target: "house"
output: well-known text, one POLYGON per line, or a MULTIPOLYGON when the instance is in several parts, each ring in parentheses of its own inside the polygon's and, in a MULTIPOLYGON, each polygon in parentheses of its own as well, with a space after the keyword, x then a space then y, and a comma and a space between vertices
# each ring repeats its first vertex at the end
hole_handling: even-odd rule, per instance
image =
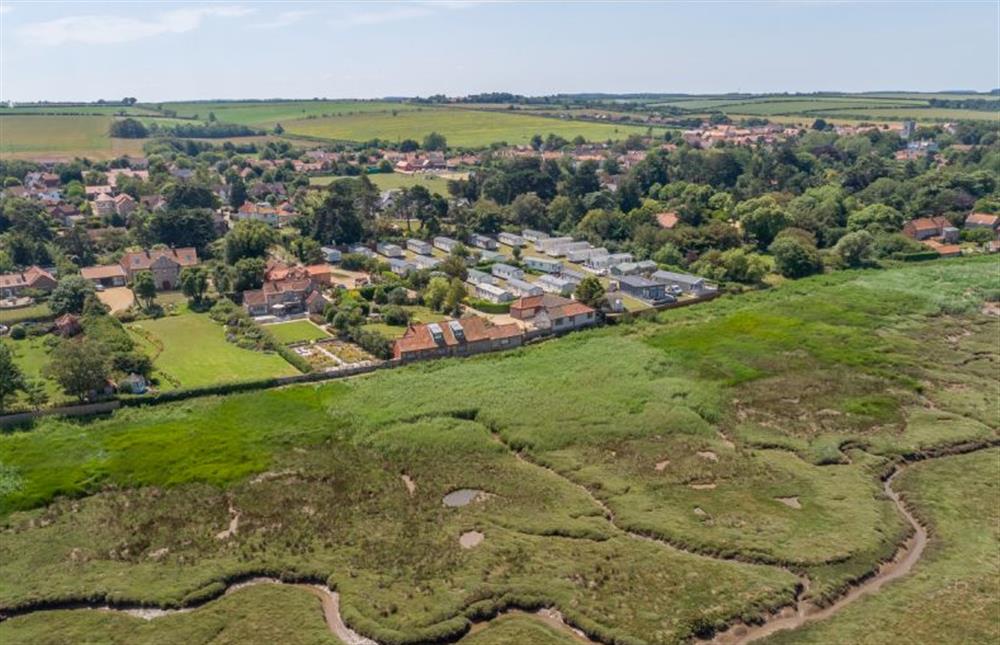
POLYGON ((243 306, 251 316, 273 315, 278 316, 305 311, 309 313, 321 313, 325 307, 326 303, 321 294, 315 290, 312 281, 306 278, 291 278, 277 281, 266 281, 261 289, 243 291, 243 306))
POLYGON ((586 261, 585 266, 600 273, 604 273, 609 271, 614 266, 633 262, 633 256, 629 253, 616 253, 603 256, 599 255, 591 257, 586 261))
POLYGON ((106 194, 111 197, 114 189, 109 185, 101 185, 97 186, 88 186, 84 187, 86 199, 96 199, 99 195, 106 194))
POLYGON ((179 284, 181 268, 198 265, 199 261, 195 249, 190 247, 176 249, 160 249, 126 253, 121 259, 120 264, 125 271, 128 281, 134 281, 136 273, 143 271, 151 271, 158 289, 165 290, 175 289, 179 284))
POLYGON ((55 288, 57 282, 51 273, 37 266, 31 266, 21 272, 0 274, 0 298, 11 298, 18 297, 24 290, 34 290, 50 292, 55 288))
POLYGON ((916 240, 920 241, 934 237, 942 236, 945 228, 950 228, 951 224, 945 217, 939 216, 934 217, 916 218, 906 223, 903 228, 903 233, 908 236, 916 240))
POLYGON ((524 229, 521 236, 526 240, 530 242, 536 242, 548 238, 549 236, 548 234, 540 231, 529 229, 524 229))
POLYGON ((507 232, 502 232, 498 234, 498 239, 501 244, 513 247, 521 247, 526 246, 527 240, 522 236, 507 232))
POLYGON ((274 228, 278 228, 282 223, 282 219, 278 210, 266 202, 245 202, 233 216, 238 221, 260 221, 274 228))
POLYGON ((598 322, 595 310, 585 304, 553 294, 546 294, 520 298, 511 304, 510 313, 511 317, 525 322, 538 329, 546 330, 555 333, 561 333, 593 325, 598 322))
POLYGON ((470 238, 471 245, 477 248, 493 251, 497 250, 497 243, 494 239, 484 235, 477 234, 473 234, 470 238))
POLYGON ((547 274, 540 277, 535 284, 539 286, 544 292, 556 294, 563 296, 567 296, 571 294, 575 288, 575 283, 563 277, 551 274, 547 274))
POLYGON ((82 277, 92 282, 95 286, 110 287, 118 287, 125 286, 127 279, 125 269, 119 264, 95 266, 81 268, 80 273, 82 277))
POLYGON ((68 313, 61 316, 54 321, 55 332, 64 338, 72 337, 78 334, 82 331, 82 327, 77 317, 68 313))
POLYGON ((667 284, 658 280, 654 280, 638 275, 622 275, 617 281, 619 289, 623 292, 629 295, 644 301, 655 304, 670 302, 677 300, 673 295, 667 293, 667 284))
POLYGON ((501 287, 491 283, 485 282, 475 283, 475 289, 476 297, 495 303, 503 303, 513 301, 515 296, 509 291, 501 287))
POLYGON ((492 275, 502 279, 523 279, 524 273, 521 269, 504 263, 496 263, 491 266, 491 271, 492 275))
POLYGON ((510 291, 516 295, 521 297, 538 296, 543 294, 544 292, 541 287, 518 278, 509 278, 507 281, 507 286, 510 291))
POLYGON ((447 253, 451 253, 454 248, 461 244, 459 241, 448 237, 439 236, 433 238, 433 246, 438 249, 447 253))
POLYGON ((122 217, 128 217, 136 208, 136 202, 130 195, 123 193, 118 195, 114 199, 114 209, 117 214, 122 217))
POLYGON ((487 273, 476 269, 468 269, 467 276, 467 281, 474 285, 485 284, 496 284, 496 278, 491 273, 487 273))
POLYGON ((397 258, 389 258, 388 262, 391 272, 402 277, 412 272, 417 270, 417 266, 411 262, 397 258))
POLYGON ((562 264, 558 260, 532 256, 526 256, 524 259, 524 263, 528 268, 545 273, 559 273, 562 269, 562 264))
POLYGON ((93 201, 93 210, 96 215, 103 217, 110 217, 116 213, 116 203, 115 198, 108 193, 99 193, 93 201))
POLYGON ((342 254, 340 250, 331 246, 323 246, 321 249, 325 260, 330 263, 339 263, 342 258, 342 254))
POLYGON ((405 256, 403 249, 398 245, 390 243, 378 243, 376 246, 376 252, 388 258, 401 258, 405 256))
POLYGON ((407 249, 414 253, 426 256, 432 255, 433 248, 432 245, 424 241, 416 239, 408 239, 406 242, 407 249))
POLYGON ((65 203, 59 203, 49 208, 48 212, 51 218, 65 228, 70 228, 77 223, 86 219, 75 206, 65 203))
POLYGON ((520 326, 515 323, 496 325, 481 317, 474 316, 446 322, 410 325, 402 337, 396 340, 393 349, 393 358, 406 361, 449 356, 463 356, 518 347, 522 344, 523 336, 520 326))
POLYGON ((667 285, 668 289, 676 295, 678 291, 691 293, 695 295, 702 295, 717 291, 717 287, 708 283, 704 278, 693 275, 662 270, 658 270, 651 275, 651 279, 662 282, 667 285))
POLYGON ((609 271, 612 276, 645 275, 657 270, 657 266, 655 262, 648 260, 636 262, 628 262, 612 265, 609 271))
POLYGON ((441 264, 441 259, 433 256, 414 255, 409 261, 419 269, 433 270, 441 264))
POLYGON ((1000 228, 1000 216, 993 214, 973 212, 967 217, 964 223, 965 229, 988 229, 996 231, 1000 228))
POLYGON ((679 222, 679 216, 674 212, 662 212, 655 216, 657 223, 660 228, 670 230, 676 227, 679 222))

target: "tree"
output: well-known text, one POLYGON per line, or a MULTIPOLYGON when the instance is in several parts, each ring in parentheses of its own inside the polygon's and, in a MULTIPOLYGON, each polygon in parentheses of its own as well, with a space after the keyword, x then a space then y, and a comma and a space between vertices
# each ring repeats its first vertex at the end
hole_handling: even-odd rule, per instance
POLYGON ((783 276, 790 278, 801 278, 822 271, 822 262, 816 247, 801 236, 795 235, 785 235, 779 237, 770 245, 769 250, 774 257, 776 270, 783 276))
POLYGON ((847 220, 848 230, 855 231, 864 229, 874 232, 895 232, 901 230, 905 219, 902 213, 892 207, 882 204, 872 204, 859 211, 850 214, 847 220))
POLYGON ((136 274, 133 285, 133 291, 138 299, 144 303, 144 308, 148 309, 153 305, 156 295, 156 287, 154 278, 151 272, 147 271, 142 271, 136 274))
POLYGON ((25 393, 28 404, 32 409, 37 411, 46 405, 49 401, 49 396, 43 381, 39 379, 32 379, 27 381, 25 389, 25 393))
POLYGON ((467 296, 467 292, 463 282, 459 278, 455 278, 451 281, 444 303, 444 310, 454 316, 460 315, 461 311, 461 305, 467 296))
POLYGON ((318 205, 311 208, 310 216, 307 220, 308 224, 307 233, 321 243, 327 243, 333 240, 342 244, 352 244, 360 241, 364 232, 364 226, 362 218, 363 206, 363 193, 366 189, 364 181, 368 181, 366 177, 361 180, 348 179, 333 182, 328 188, 326 194, 318 205))
POLYGON ((450 284, 447 279, 439 276, 431 279, 424 291, 423 296, 424 304, 428 307, 435 311, 441 311, 448 293, 450 284))
POLYGON ((762 249, 768 247, 780 231, 788 225, 788 218, 773 197, 765 196, 742 202, 736 206, 735 213, 743 228, 744 234, 748 240, 753 241, 762 249))
POLYGON ((161 191, 169 209, 213 209, 218 207, 218 198, 212 190, 205 186, 186 183, 167 183, 161 191))
POLYGON ((467 266, 463 257, 452 253, 439 266, 439 270, 452 278, 460 280, 466 279, 468 272, 467 266))
POLYGON ((600 309, 603 303, 605 294, 605 289, 598 279, 594 276, 586 276, 577 286, 574 293, 575 299, 588 306, 596 309, 600 309))
POLYGON ((834 251, 846 266, 853 267, 865 266, 870 260, 872 255, 874 238, 867 230, 861 230, 848 233, 841 238, 834 247, 834 251))
POLYGON ((224 245, 227 264, 234 264, 243 258, 262 257, 266 255, 270 246, 276 242, 277 237, 275 231, 264 222, 252 220, 245 220, 236 223, 226 236, 224 245))
POLYGON ((435 131, 428 134, 423 140, 423 149, 429 151, 443 151, 447 149, 447 141, 445 136, 435 131))
POLYGON ((235 276, 233 282, 234 291, 242 291, 250 289, 258 289, 263 285, 264 274, 266 270, 266 264, 263 258, 243 258, 236 262, 234 266, 235 276))
POLYGON ((203 209, 181 209, 179 210, 163 210, 155 212, 148 221, 147 234, 151 242, 163 244, 173 247, 193 247, 203 254, 209 244, 217 238, 217 233, 211 212, 203 209))
POLYGON ((192 300, 196 304, 200 304, 207 290, 208 284, 208 276, 207 272, 203 267, 197 266, 183 268, 180 275, 181 289, 185 296, 192 300))
POLYGON ((399 146, 399 150, 404 153, 413 152, 419 149, 419 144, 416 140, 410 139, 405 139, 400 142, 399 146))
POLYGON ((52 358, 46 369, 46 374, 60 385, 67 394, 74 396, 82 403, 95 392, 101 392, 105 386, 109 375, 109 367, 105 352, 100 344, 86 339, 62 341, 52 354, 52 358))
POLYGON ((239 174, 234 172, 227 176, 227 182, 230 186, 229 203, 233 209, 238 209, 246 202, 247 196, 246 184, 243 179, 239 174))
POLYGON ((87 296, 94 293, 94 286, 90 281, 78 275, 71 275, 63 278, 59 281, 49 298, 49 307, 56 316, 68 313, 77 314, 82 314, 87 296))
POLYGON ((147 137, 149 133, 145 125, 141 122, 133 118, 127 118, 113 120, 109 128, 110 137, 121 138, 138 139, 147 137))
POLYGON ((20 368, 14 361, 13 353, 7 342, 0 341, 0 413, 6 412, 8 400, 12 400, 18 391, 25 391, 27 386, 23 373, 20 368))
POLYGON ((305 264, 316 264, 322 262, 324 257, 320 244, 315 240, 309 237, 298 237, 291 241, 289 245, 290 249, 299 261, 305 264))

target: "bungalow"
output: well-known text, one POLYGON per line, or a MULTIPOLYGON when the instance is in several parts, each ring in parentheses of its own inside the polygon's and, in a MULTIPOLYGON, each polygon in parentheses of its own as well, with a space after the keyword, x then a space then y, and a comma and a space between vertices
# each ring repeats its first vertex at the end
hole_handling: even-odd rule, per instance
POLYGON ((405 256, 403 249, 398 245, 390 243, 377 243, 376 248, 378 253, 388 258, 401 258, 405 256))
POLYGON ((119 264, 114 264, 110 265, 104 265, 87 267, 81 268, 80 272, 81 276, 94 284, 94 286, 109 287, 118 287, 125 286, 127 279, 125 269, 119 264))
POLYGON ((536 242, 550 237, 548 234, 540 231, 529 229, 523 229, 521 236, 527 241, 532 242, 536 242))
POLYGON ((470 241, 471 245, 477 248, 493 251, 497 249, 497 243, 494 239, 484 235, 476 234, 470 235, 470 241))
POLYGON ((965 229, 988 229, 996 231, 1000 228, 1000 216, 994 214, 984 213, 978 213, 974 212, 967 217, 964 223, 965 229))
POLYGON ((111 185, 101 185, 97 186, 88 186, 84 187, 86 199, 94 199, 102 194, 106 194, 110 197, 113 192, 111 185))
POLYGON ((525 322, 536 328, 556 333, 561 333, 597 324, 597 318, 595 310, 585 304, 556 295, 550 294, 523 297, 512 303, 510 310, 511 317, 525 322))
POLYGON ((0 298, 11 298, 18 297, 24 290, 34 290, 50 292, 56 287, 57 282, 51 273, 37 266, 31 266, 21 272, 0 274, 0 298))
POLYGON ((491 266, 491 271, 492 275, 502 279, 523 279, 524 273, 521 269, 504 263, 496 263, 491 266))
POLYGON ((645 275, 657 270, 657 266, 655 262, 647 260, 638 262, 628 262, 612 265, 609 271, 612 276, 645 275))
POLYGON ((414 255, 409 261, 419 269, 423 269, 432 270, 436 268, 441 264, 441 260, 437 257, 418 255, 414 255))
POLYGON ((566 259, 571 262, 577 262, 575 263, 585 262, 593 257, 607 256, 609 253, 607 249, 603 247, 593 248, 588 244, 588 248, 582 248, 574 250, 570 250, 565 253, 566 259))
POLYGON ((453 249, 460 245, 460 241, 447 237, 439 236, 433 238, 433 246, 438 249, 447 253, 451 253, 453 249))
POLYGON ((474 285, 485 284, 496 284, 496 278, 490 273, 488 273, 474 269, 468 269, 467 276, 467 281, 474 285))
POLYGON ((624 275, 617 280, 619 288, 622 292, 644 301, 656 304, 675 301, 677 299, 672 295, 667 293, 667 284, 658 280, 654 280, 638 275, 624 275))
POLYGON ((545 273, 559 273, 562 269, 562 265, 558 260, 532 256, 526 256, 524 259, 525 266, 531 269, 545 273))
POLYGON ((563 277, 550 274, 546 274, 539 278, 536 283, 544 292, 556 294, 563 296, 567 296, 573 293, 576 285, 571 281, 563 277))
POLYGON ((675 293, 679 291, 691 293, 695 295, 702 295, 714 292, 717 290, 716 286, 708 284, 704 278, 693 275, 662 270, 658 270, 652 274, 651 279, 665 283, 669 290, 675 293))
POLYGON ((521 247, 526 246, 527 240, 522 236, 507 232, 502 232, 498 234, 498 239, 501 244, 513 247, 521 247))
POLYGON ((475 292, 477 297, 495 303, 505 303, 514 300, 514 295, 509 291, 497 285, 485 282, 480 283, 475 283, 475 292))
POLYGON ((178 249, 160 249, 126 253, 121 259, 120 263, 126 274, 128 281, 133 281, 137 272, 148 271, 152 272, 157 288, 164 290, 174 290, 179 284, 181 268, 197 265, 199 261, 194 248, 187 247, 178 249))
POLYGON ((412 272, 417 270, 417 266, 411 262, 397 258, 389 258, 388 262, 391 272, 402 277, 407 275, 412 272))
POLYGON ((450 356, 463 356, 517 347, 521 345, 523 338, 520 326, 515 323, 496 325, 481 317, 473 316, 458 320, 436 323, 410 325, 402 337, 395 341, 393 355, 396 360, 414 360, 450 356))
POLYGON ((342 255, 341 251, 334 247, 330 246, 323 246, 321 249, 325 260, 330 263, 338 263, 342 260, 342 255))
POLYGON ((544 292, 541 287, 518 278, 509 278, 507 281, 507 288, 517 296, 525 297, 542 295, 544 292))
POLYGON ((611 267, 622 264, 633 262, 633 256, 629 253, 616 253, 602 256, 596 256, 592 257, 586 261, 585 265, 589 268, 602 273, 609 271, 611 267))
POLYGON ((321 313, 326 305, 326 301, 319 292, 314 289, 313 284, 309 279, 299 278, 289 278, 284 280, 266 281, 260 290, 249 290, 243 292, 243 306, 251 316, 274 315, 278 316, 305 311, 312 313, 321 313))
POLYGON ((416 239, 408 239, 406 242, 407 249, 414 253, 426 256, 432 255, 433 248, 432 245, 424 241, 416 239))

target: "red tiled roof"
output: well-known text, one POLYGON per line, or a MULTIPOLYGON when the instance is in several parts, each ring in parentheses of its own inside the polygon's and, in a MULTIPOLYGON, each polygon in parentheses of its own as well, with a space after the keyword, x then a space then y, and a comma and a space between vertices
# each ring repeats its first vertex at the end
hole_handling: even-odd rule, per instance
POLYGON ((666 229, 671 229, 675 227, 679 221, 677 214, 673 212, 664 212, 656 215, 657 222, 660 227, 666 229))
POLYGON ((971 213, 966 220, 966 224, 973 224, 982 226, 995 227, 1000 220, 1000 216, 987 213, 971 213))
POLYGON ((196 249, 189 247, 175 249, 163 249, 126 253, 121 260, 121 265, 127 269, 134 270, 142 270, 149 269, 152 264, 161 257, 165 257, 184 267, 198 264, 196 249))
POLYGON ((471 316, 460 320, 465 338, 464 343, 458 340, 447 322, 437 323, 442 332, 442 341, 439 343, 435 341, 427 324, 410 325, 404 335, 396 341, 397 353, 400 354, 433 349, 444 346, 450 347, 487 340, 497 340, 516 337, 521 335, 521 329, 515 322, 501 325, 494 325, 485 319, 477 316, 471 316))
POLYGON ((125 277, 125 272, 121 265, 104 265, 98 266, 85 267, 80 270, 81 276, 88 280, 103 279, 118 277, 125 277))

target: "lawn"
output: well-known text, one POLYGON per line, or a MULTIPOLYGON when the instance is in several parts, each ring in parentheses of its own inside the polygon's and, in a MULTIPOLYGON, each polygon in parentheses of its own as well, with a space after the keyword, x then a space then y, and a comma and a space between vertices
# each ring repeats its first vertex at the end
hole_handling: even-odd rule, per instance
POLYGON ((56 160, 84 156, 96 159, 107 159, 126 154, 139 155, 142 151, 143 140, 111 139, 107 133, 112 118, 105 116, 60 116, 0 115, 0 158, 23 158, 56 160))
POLYGON ((311 341, 328 338, 330 336, 325 331, 313 323, 307 320, 296 320, 296 321, 266 325, 263 327, 268 331, 281 343, 288 344, 305 341, 311 341))
MULTIPOLYGON (((64 394, 60 386, 55 382, 43 376, 43 371, 50 361, 50 350, 46 343, 52 336, 34 336, 19 340, 4 339, 0 341, 10 346, 14 352, 16 363, 27 378, 41 381, 44 385, 49 398, 49 404, 58 404, 70 401, 71 397, 64 394)), ((17 399, 21 404, 26 405, 23 394, 17 399)))
POLYGON ((269 354, 242 349, 226 341, 223 328, 214 322, 205 314, 187 314, 137 322, 127 326, 139 345, 154 357, 154 366, 161 379, 161 387, 195 387, 297 374, 297 370, 276 354, 269 354))
POLYGON ((348 114, 326 118, 300 119, 282 123, 288 133, 333 140, 364 141, 376 138, 397 141, 408 138, 419 140, 434 130, 446 136, 449 146, 458 147, 479 147, 502 141, 512 144, 528 144, 533 135, 554 133, 568 139, 580 136, 592 141, 622 139, 631 134, 646 134, 647 128, 555 119, 536 116, 489 111, 448 108, 424 108, 415 110, 402 111, 395 115, 386 112, 348 114))
MULTIPOLYGON (((7 528, 0 549, 0 608, 44 600, 110 597, 170 606, 219 590, 219 581, 242 572, 295 572, 326 580, 341 592, 344 619, 354 628, 382 642, 444 641, 464 633, 470 620, 503 608, 551 606, 602 642, 680 643, 791 602, 798 580, 784 565, 810 578, 808 598, 827 602, 894 552, 906 529, 880 490, 879 478, 899 455, 960 443, 979 445, 996 440, 996 317, 981 313, 984 298, 996 288, 994 258, 935 261, 883 271, 846 271, 785 283, 773 289, 663 312, 653 321, 596 329, 500 354, 423 363, 358 378, 123 410, 89 422, 43 419, 31 431, 0 436, 0 512, 7 528), (463 508, 444 507, 443 496, 464 487, 491 494, 463 508), (462 549, 457 538, 472 529, 486 536, 478 547, 462 549), (238 512, 238 530, 218 537, 238 512), (780 502, 795 496, 799 509, 780 502)), ((976 544, 959 547, 980 578, 913 574, 922 585, 908 597, 915 608, 958 591, 954 621, 968 611, 970 642, 983 642, 983 617, 995 612, 995 545, 994 520, 975 514, 997 490, 996 472, 957 463, 953 472, 970 471, 961 513, 942 516, 940 534, 962 533, 976 544)), ((916 465, 899 482, 921 517, 956 503, 935 479, 919 485, 921 470, 947 461, 916 465)), ((39 626, 46 619, 33 617, 0 623, 0 640, 29 643, 39 626)), ((870 634, 885 605, 845 627, 845 633, 870 634)), ((953 632, 928 622, 914 642, 940 642, 953 632)), ((519 621, 479 631, 479 640, 532 628, 519 621)), ((59 630, 83 630, 70 624, 93 613, 59 614, 59 630)), ((903 589, 907 578, 885 589, 903 589)))
POLYGON ((19 322, 41 319, 50 319, 54 316, 46 303, 37 303, 31 306, 12 309, 0 309, 0 323, 10 325, 19 322))
MULTIPOLYGON (((447 181, 452 178, 464 177, 465 173, 456 173, 446 176, 422 174, 378 173, 369 175, 369 179, 381 190, 393 190, 421 185, 426 187, 430 192, 447 195, 447 181)), ((310 177, 310 183, 314 185, 325 186, 337 180, 346 177, 330 176, 310 177)))

